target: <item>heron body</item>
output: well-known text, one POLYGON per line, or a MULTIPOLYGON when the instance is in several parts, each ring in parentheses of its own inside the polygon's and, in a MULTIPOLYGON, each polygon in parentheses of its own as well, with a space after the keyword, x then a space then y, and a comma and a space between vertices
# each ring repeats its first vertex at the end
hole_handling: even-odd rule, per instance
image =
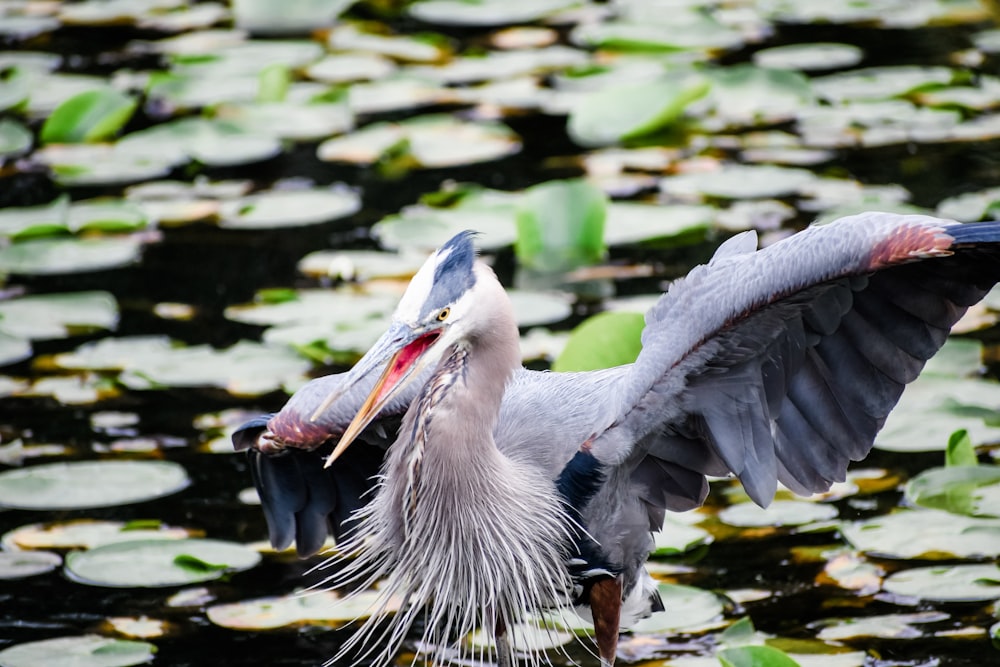
POLYGON ((315 380, 296 393, 278 414, 249 423, 233 437, 238 449, 248 449, 273 543, 281 548, 295 540, 300 554, 317 552, 329 531, 353 559, 329 579, 330 585, 386 583, 380 588, 384 608, 393 596, 409 603, 387 626, 378 626, 378 612, 347 645, 388 663, 419 613, 426 613, 424 642, 439 651, 477 626, 495 630, 504 663, 513 660, 506 630, 528 614, 580 605, 592 614, 601 662, 613 664, 619 628, 661 606, 644 564, 666 511, 696 508, 708 494, 707 476, 736 476, 756 503, 768 505, 780 482, 800 495, 821 491, 844 479, 849 462, 863 459, 900 393, 944 342, 953 323, 1000 279, 1000 223, 961 224, 929 217, 868 213, 813 227, 758 252, 753 234, 738 235, 721 246, 711 261, 675 283, 647 314, 642 351, 634 364, 588 373, 540 373, 520 367, 516 326, 509 301, 492 271, 475 259, 471 236, 463 233, 442 246, 413 278, 386 334, 350 372, 315 380), (328 445, 335 445, 329 469, 321 466, 328 445))

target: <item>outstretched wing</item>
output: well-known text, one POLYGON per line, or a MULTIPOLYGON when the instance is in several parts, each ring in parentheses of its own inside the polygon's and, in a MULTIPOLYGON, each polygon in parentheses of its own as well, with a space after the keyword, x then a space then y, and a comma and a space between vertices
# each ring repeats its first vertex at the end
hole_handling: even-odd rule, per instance
POLYGON ((952 325, 1000 279, 1000 222, 963 225, 924 216, 866 213, 808 229, 760 251, 754 251, 755 239, 736 238, 724 245, 709 264, 697 268, 672 288, 648 314, 642 352, 619 388, 618 410, 612 423, 594 441, 592 450, 600 459, 632 465, 633 490, 646 504, 653 523, 665 509, 681 509, 700 502, 706 475, 736 474, 755 503, 768 505, 779 481, 801 495, 821 491, 845 477, 848 464, 864 457, 906 384, 916 378, 925 363, 943 345, 952 325))

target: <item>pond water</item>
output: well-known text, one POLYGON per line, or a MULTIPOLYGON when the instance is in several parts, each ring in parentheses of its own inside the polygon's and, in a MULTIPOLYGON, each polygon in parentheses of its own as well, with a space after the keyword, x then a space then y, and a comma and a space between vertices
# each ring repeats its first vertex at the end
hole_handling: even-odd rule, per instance
MULTIPOLYGON (((254 414, 277 410, 304 379, 344 368, 375 338, 414 261, 454 228, 482 228, 484 248, 507 286, 523 288, 526 362, 544 368, 584 316, 605 309, 638 309, 735 231, 756 227, 768 243, 813 220, 865 209, 918 210, 972 221, 995 213, 1000 179, 1000 34, 979 4, 956 2, 812 3, 492 3, 491 16, 476 15, 475 3, 358 3, 332 31, 261 41, 212 29, 230 26, 224 7, 208 2, 65 3, 0 1, 0 125, 0 275, 0 450, 2 471, 65 461, 166 461, 181 465, 191 482, 158 498, 100 506, 25 509, 12 499, 0 511, 4 553, 47 551, 65 558, 73 545, 13 532, 25 526, 86 520, 142 523, 143 528, 181 527, 194 536, 254 545, 266 551, 260 563, 218 578, 207 555, 186 570, 212 573, 210 581, 154 587, 87 585, 60 567, 28 577, 1 568, 0 649, 35 641, 88 634, 150 641, 158 665, 316 665, 331 657, 350 632, 317 620, 237 629, 218 624, 219 605, 288 594, 309 584, 311 562, 267 551, 264 518, 250 496, 247 463, 227 445, 232 428, 254 414), (546 181, 582 177, 607 193, 606 255, 579 281, 540 292, 511 245, 517 202, 504 196, 546 181), (65 99, 94 89, 109 91, 96 106, 52 123, 65 99), (103 119, 123 93, 128 111, 106 137, 88 112, 103 119), (317 251, 399 250, 390 259, 347 255, 304 258, 317 251), (30 303, 30 297, 64 294, 69 301, 30 303), (640 211, 613 207, 625 200, 652 204, 640 211), (343 272, 357 276, 356 290, 341 290, 343 272), (403 121, 441 113, 418 130, 403 121), (109 210, 73 208, 98 197, 109 210), (69 143, 82 131, 106 143, 69 143), (19 149, 14 124, 31 136, 19 149), (814 62, 804 76, 786 68, 814 62)), ((990 486, 980 516, 938 520, 927 514, 891 530, 878 523, 890 514, 925 512, 903 498, 903 482, 943 463, 948 433, 967 427, 984 465, 992 459, 999 385, 976 375, 982 360, 995 371, 997 298, 962 330, 987 346, 951 350, 921 395, 888 427, 884 441, 837 495, 754 514, 734 485, 716 481, 705 511, 680 518, 666 555, 655 559, 657 578, 711 592, 677 599, 676 617, 622 639, 621 663, 708 665, 731 624, 744 618, 803 665, 984 665, 1000 661, 989 635, 1000 617, 1000 592, 961 597, 904 593, 892 575, 921 567, 993 563, 1000 552, 990 486), (847 533, 883 534, 885 540, 864 544, 847 533), (904 549, 923 536, 933 548, 904 549)), ((99 468, 60 484, 113 485, 111 471, 99 468)), ((586 649, 570 644, 569 658, 596 665, 586 649)), ((978 575, 954 585, 989 588, 991 577, 978 575)))

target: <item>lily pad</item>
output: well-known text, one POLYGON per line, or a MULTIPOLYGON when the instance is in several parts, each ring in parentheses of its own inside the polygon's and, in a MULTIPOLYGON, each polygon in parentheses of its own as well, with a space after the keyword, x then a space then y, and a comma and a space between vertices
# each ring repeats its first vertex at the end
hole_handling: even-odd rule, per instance
POLYGON ((914 639, 930 634, 918 626, 947 620, 951 617, 946 613, 938 611, 923 611, 909 614, 889 614, 857 618, 824 620, 821 624, 822 628, 817 636, 824 641, 841 641, 865 638, 914 639))
POLYGON ((408 13, 414 18, 432 24, 466 26, 491 26, 529 23, 561 10, 576 5, 578 0, 421 0, 408 6, 408 13))
POLYGON ((554 371, 580 371, 600 369, 634 362, 642 346, 640 338, 645 325, 645 320, 643 314, 628 312, 605 312, 587 319, 573 330, 562 352, 552 365, 554 371))
POLYGON ((743 527, 783 526, 800 526, 817 522, 828 521, 837 517, 837 509, 834 505, 802 501, 776 501, 764 509, 750 502, 741 503, 727 507, 719 513, 719 519, 728 525, 743 527))
POLYGON ((0 248, 0 273, 39 275, 67 274, 111 269, 131 264, 139 259, 142 243, 138 238, 131 236, 102 238, 46 238, 19 242, 0 248))
POLYGON ((667 176, 660 181, 660 189, 666 194, 678 197, 693 199, 712 197, 727 199, 740 199, 786 197, 802 193, 805 188, 819 179, 813 172, 803 169, 765 165, 752 166, 742 165, 727 165, 718 170, 667 176))
MULTIPOLYGON (((381 595, 376 591, 363 591, 345 597, 333 591, 311 591, 279 597, 264 598, 228 604, 217 605, 207 608, 207 618, 218 626, 239 630, 264 630, 304 624, 342 625, 368 617, 381 599, 381 595)), ((399 609, 399 601, 390 604, 389 611, 399 609)))
POLYGON ((320 278, 335 278, 363 282, 380 278, 408 278, 413 276, 426 259, 425 253, 395 253, 376 251, 346 251, 325 250, 309 253, 300 260, 297 268, 303 274, 320 278))
POLYGON ((262 192, 223 202, 219 212, 220 218, 220 227, 234 229, 271 229, 319 224, 354 214, 361 208, 361 198, 356 192, 345 187, 332 188, 291 189, 262 192))
POLYGON ((671 514, 666 517, 663 527, 653 535, 655 544, 652 555, 661 557, 677 555, 712 542, 713 538, 709 532, 699 527, 682 522, 674 516, 684 516, 671 514))
POLYGON ((27 152, 31 148, 33 141, 33 136, 30 130, 20 123, 7 117, 0 120, 0 158, 7 158, 21 155, 27 152))
POLYGON ((814 95, 808 78, 797 72, 780 69, 771 69, 748 64, 706 71, 712 85, 704 102, 712 108, 712 116, 701 121, 704 126, 712 128, 739 125, 771 124, 795 118, 801 109, 814 103, 814 95))
POLYGON ((926 67, 911 65, 901 65, 888 67, 875 67, 843 72, 813 79, 813 86, 818 95, 833 103, 840 103, 850 100, 883 100, 902 95, 924 86, 947 84, 951 83, 955 77, 954 71, 945 67, 926 67))
POLYGON ((929 509, 925 510, 902 510, 888 515, 857 522, 843 523, 840 528, 843 535, 856 549, 882 557, 901 559, 924 558, 964 558, 995 557, 1000 555, 1000 520, 994 519, 967 517, 929 509))
MULTIPOLYGON (((0 580, 8 580, 19 579, 49 572, 59 567, 62 563, 62 558, 57 554, 45 551, 0 551, 0 580)), ((0 664, 2 664, 2 654, 0 654, 0 664)))
POLYGON ((320 160, 369 164, 388 158, 390 153, 397 153, 395 159, 405 159, 410 166, 429 168, 448 167, 495 160, 520 151, 520 142, 515 133, 501 123, 482 121, 474 122, 462 121, 445 113, 412 118, 403 121, 372 124, 345 136, 327 140, 317 148, 320 160))
POLYGON ((679 631, 695 629, 721 619, 723 610, 722 601, 712 592, 693 587, 660 583, 658 590, 665 607, 664 611, 654 612, 651 616, 632 625, 631 630, 637 634, 650 634, 673 633, 679 631))
POLYGON ((0 651, 0 667, 36 667, 41 664, 50 667, 127 667, 152 662, 157 648, 150 643, 137 641, 114 639, 93 634, 73 637, 63 637, 13 645, 0 651))
POLYGON ((1000 497, 1000 466, 992 465, 958 465, 925 470, 907 483, 905 493, 908 500, 920 506, 945 510, 949 512, 973 516, 1000 517, 1000 506, 997 501, 1000 497))
POLYGON ((20 549, 88 549, 108 543, 134 540, 169 539, 180 539, 193 536, 190 530, 166 526, 157 521, 137 521, 127 522, 84 519, 40 524, 32 524, 19 527, 3 535, 2 543, 5 548, 20 549))
POLYGON ((574 142, 585 147, 601 146, 640 138, 666 128, 679 119, 687 106, 707 93, 710 87, 709 81, 703 76, 695 74, 683 74, 658 80, 614 85, 597 91, 582 99, 572 111, 567 122, 567 131, 574 142))
POLYGON ((29 466, 0 473, 0 507, 33 510, 84 509, 106 507, 146 501, 172 494, 187 487, 190 481, 183 467, 175 463, 164 461, 108 460, 52 463, 29 466))
POLYGON ((1000 567, 993 564, 978 565, 934 566, 908 569, 897 572, 884 579, 883 588, 887 593, 929 601, 953 602, 993 600, 1000 597, 1000 567))
POLYGON ((703 240, 716 220, 725 214, 708 205, 662 204, 656 205, 637 202, 610 202, 607 207, 607 215, 604 232, 604 241, 609 246, 615 246, 646 242, 667 245, 672 241, 684 243, 691 239, 698 241, 703 240))
POLYGON ((65 570, 68 577, 77 582, 89 585, 111 587, 137 587, 142 588, 187 585, 217 579, 227 574, 254 568, 262 560, 259 553, 239 543, 205 539, 183 539, 179 540, 136 540, 108 544, 84 551, 71 552, 66 558, 65 570))
POLYGON ((138 105, 138 100, 114 89, 103 88, 79 94, 61 103, 47 118, 41 129, 40 138, 43 143, 73 143, 102 141, 111 137, 127 123, 138 105))
POLYGON ((113 329, 117 326, 119 314, 117 303, 112 293, 98 291, 86 291, 58 294, 41 294, 25 296, 7 301, 0 301, 0 333, 36 340, 55 339, 102 329, 113 329))
POLYGON ((226 166, 246 164, 271 158, 281 153, 282 147, 277 135, 247 129, 233 122, 200 118, 184 118, 128 134, 118 142, 117 149, 127 154, 140 155, 158 154, 176 165, 189 160, 194 160, 209 166, 226 166))
POLYGON ((28 358, 32 355, 33 348, 29 340, 19 337, 10 335, 0 332, 0 366, 16 363, 28 358))
POLYGON ((762 49, 753 54, 753 62, 761 67, 813 71, 836 69, 851 67, 860 63, 864 56, 863 50, 859 47, 851 44, 837 43, 818 43, 790 44, 762 49))
POLYGON ((606 213, 606 198, 600 190, 581 178, 572 180, 550 181, 533 186, 525 191, 519 202, 516 215, 518 234, 514 247, 519 263, 530 269, 557 273, 596 263, 606 255, 603 236, 606 213))

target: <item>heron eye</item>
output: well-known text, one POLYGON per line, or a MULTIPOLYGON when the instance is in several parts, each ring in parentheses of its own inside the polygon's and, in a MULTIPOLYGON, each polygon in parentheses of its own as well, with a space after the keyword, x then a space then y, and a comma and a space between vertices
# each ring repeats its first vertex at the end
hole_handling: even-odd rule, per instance
POLYGON ((445 321, 450 315, 450 308, 446 307, 439 312, 437 316, 438 321, 445 321))

